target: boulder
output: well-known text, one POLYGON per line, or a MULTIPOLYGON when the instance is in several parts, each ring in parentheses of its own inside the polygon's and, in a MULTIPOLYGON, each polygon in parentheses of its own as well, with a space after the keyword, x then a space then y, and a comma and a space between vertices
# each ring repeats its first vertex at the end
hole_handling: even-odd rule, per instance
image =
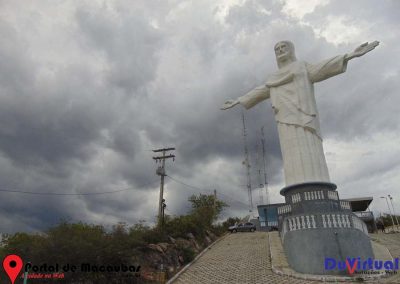
POLYGON ((164 251, 162 252, 166 252, 168 249, 169 244, 167 243, 158 243, 157 245, 164 251))
POLYGON ((173 237, 169 236, 168 237, 168 238, 170 242, 170 243, 175 244, 176 244, 176 241, 173 237))
POLYGON ((217 239, 217 236, 215 234, 208 230, 205 231, 205 232, 207 236, 213 240, 217 239))
POLYGON ((157 251, 161 253, 164 253, 164 251, 162 247, 156 244, 148 244, 148 245, 147 247, 153 250, 157 251))
POLYGON ((195 239, 194 235, 192 233, 188 233, 187 236, 189 239, 195 239))
POLYGON ((191 239, 190 241, 192 245, 194 251, 196 252, 200 252, 201 248, 200 246, 195 239, 191 239))
POLYGON ((186 248, 190 248, 192 245, 190 241, 182 238, 177 238, 176 241, 176 245, 179 247, 186 248))

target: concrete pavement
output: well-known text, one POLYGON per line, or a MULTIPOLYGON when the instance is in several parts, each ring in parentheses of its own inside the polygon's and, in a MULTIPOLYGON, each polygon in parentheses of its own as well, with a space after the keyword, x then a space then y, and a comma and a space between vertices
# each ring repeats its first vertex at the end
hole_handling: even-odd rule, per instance
MULTIPOLYGON (((213 246, 196 261, 172 283, 174 284, 187 283, 217 284, 228 283, 291 283, 295 284, 300 283, 321 283, 324 281, 318 280, 304 280, 284 275, 280 275, 273 272, 272 268, 270 244, 272 248, 274 256, 274 264, 278 263, 284 267, 286 261, 276 237, 263 232, 257 232, 253 233, 242 233, 230 234, 213 246)), ((386 246, 395 258, 400 256, 400 234, 372 234, 371 238, 378 243, 378 247, 386 246)), ((370 283, 400 283, 400 274, 386 278, 367 281, 370 283)), ((338 283, 347 283, 345 282, 335 282, 338 283)))

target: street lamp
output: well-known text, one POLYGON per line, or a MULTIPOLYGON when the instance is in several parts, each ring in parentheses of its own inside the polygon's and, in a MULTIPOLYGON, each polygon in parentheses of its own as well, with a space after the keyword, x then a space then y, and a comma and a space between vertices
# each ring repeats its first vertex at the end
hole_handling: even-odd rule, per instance
POLYGON ((397 216, 396 216, 393 204, 393 203, 392 199, 393 200, 392 196, 388 195, 389 198, 392 206, 393 212, 393 214, 395 217, 397 225, 398 230, 399 228, 399 222, 397 216))
POLYGON ((391 218, 392 224, 392 229, 394 232, 394 222, 393 217, 391 213, 390 206, 389 208, 389 203, 387 197, 379 197, 382 198, 386 199, 387 205, 389 210, 389 214, 391 218))

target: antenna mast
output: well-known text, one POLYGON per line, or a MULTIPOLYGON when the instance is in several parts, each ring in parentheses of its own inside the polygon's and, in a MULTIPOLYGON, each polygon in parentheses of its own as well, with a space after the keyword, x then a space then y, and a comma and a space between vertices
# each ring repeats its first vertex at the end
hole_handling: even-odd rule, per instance
POLYGON ((258 143, 257 143, 255 148, 256 160, 257 176, 258 185, 259 193, 259 205, 262 205, 264 201, 263 200, 263 193, 264 185, 262 181, 261 174, 261 167, 259 157, 260 151, 259 153, 258 143))
POLYGON ((244 113, 242 110, 243 133, 244 149, 245 159, 243 163, 246 168, 247 178, 247 187, 249 203, 249 212, 252 212, 253 208, 252 193, 251 185, 250 168, 249 157, 247 145, 247 136, 245 122, 244 113))
POLYGON ((266 162, 265 153, 265 140, 264 131, 264 127, 261 127, 261 138, 262 148, 263 160, 264 178, 264 183, 266 194, 266 204, 270 204, 269 195, 268 183, 267 176, 266 162))

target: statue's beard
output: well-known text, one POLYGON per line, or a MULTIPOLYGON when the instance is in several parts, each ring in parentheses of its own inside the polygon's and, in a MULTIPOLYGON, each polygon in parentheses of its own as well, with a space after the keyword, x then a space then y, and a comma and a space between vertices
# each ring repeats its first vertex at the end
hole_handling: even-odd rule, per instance
POLYGON ((296 56, 290 53, 284 53, 286 54, 276 55, 276 57, 277 63, 279 68, 280 68, 285 65, 294 61, 296 61, 296 56))

